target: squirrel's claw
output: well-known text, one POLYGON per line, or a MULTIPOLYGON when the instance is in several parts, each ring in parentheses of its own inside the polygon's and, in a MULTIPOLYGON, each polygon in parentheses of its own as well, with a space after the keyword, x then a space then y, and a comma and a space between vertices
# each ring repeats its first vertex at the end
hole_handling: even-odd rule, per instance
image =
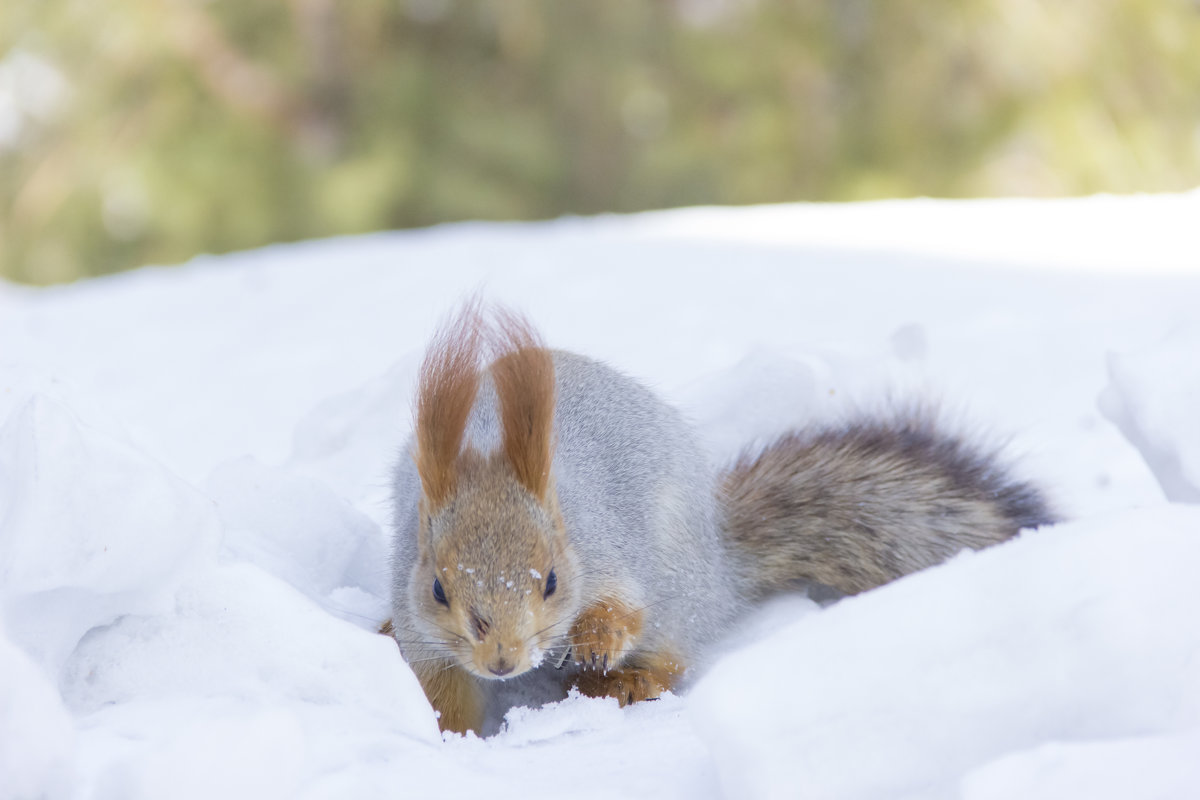
POLYGON ((636 702, 658 699, 659 696, 670 689, 670 676, 660 674, 651 669, 637 668, 620 668, 605 672, 591 671, 580 674, 574 683, 581 693, 590 697, 614 697, 623 706, 636 702))
POLYGON ((584 610, 570 629, 570 636, 573 661, 585 669, 607 672, 618 667, 632 649, 636 636, 641 631, 642 613, 628 610, 624 604, 614 600, 603 600, 584 610))

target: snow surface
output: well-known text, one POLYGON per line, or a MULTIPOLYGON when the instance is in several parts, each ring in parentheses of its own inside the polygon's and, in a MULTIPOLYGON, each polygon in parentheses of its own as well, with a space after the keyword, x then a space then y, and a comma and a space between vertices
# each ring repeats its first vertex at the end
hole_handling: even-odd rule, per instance
POLYGON ((901 202, 677 211, 524 225, 474 224, 278 247, 45 290, 0 287, 0 798, 116 798, 575 797, 1038 798, 1200 797, 1200 505, 1200 299, 1199 192, 1186 195, 1046 201, 901 202), (597 356, 642 379, 689 414, 720 461, 787 428, 918 398, 937 398, 950 425, 1006 447, 1021 473, 1044 483, 1068 521, 824 608, 803 597, 781 598, 756 613, 691 693, 631 707, 576 696, 544 709, 515 709, 496 738, 442 737, 414 677, 375 625, 387 614, 387 474, 410 428, 414 373, 428 335, 454 303, 476 290, 528 312, 551 344, 597 356))

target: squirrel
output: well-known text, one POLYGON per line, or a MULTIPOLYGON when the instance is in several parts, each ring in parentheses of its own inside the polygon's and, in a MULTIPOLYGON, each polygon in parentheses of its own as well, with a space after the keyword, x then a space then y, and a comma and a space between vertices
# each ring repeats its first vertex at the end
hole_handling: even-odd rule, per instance
POLYGON ((816 583, 848 596, 941 562, 964 548, 982 548, 1054 520, 1039 490, 1009 477, 993 456, 939 431, 924 413, 785 435, 757 453, 746 453, 721 475, 711 469, 696 435, 681 414, 636 381, 589 357, 548 349, 525 319, 501 308, 486 318, 477 301, 468 303, 436 334, 420 367, 411 453, 395 466, 392 618, 382 630, 394 637, 446 731, 483 733, 484 717, 507 685, 538 675, 562 697, 570 686, 590 697, 614 696, 622 706, 678 688, 716 642, 752 607, 771 596, 816 583))

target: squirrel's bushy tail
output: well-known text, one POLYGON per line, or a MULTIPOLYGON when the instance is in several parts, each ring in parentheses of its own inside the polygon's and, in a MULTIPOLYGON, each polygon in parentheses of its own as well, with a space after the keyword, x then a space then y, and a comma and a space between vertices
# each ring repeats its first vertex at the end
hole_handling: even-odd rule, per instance
POLYGON ((964 548, 980 548, 1003 541, 1022 529, 1054 521, 1046 502, 1034 486, 1011 479, 993 456, 937 430, 929 414, 917 414, 890 421, 869 421, 833 428, 787 433, 756 455, 744 454, 724 475, 719 489, 725 516, 725 530, 747 599, 758 600, 814 581, 851 595, 943 561, 964 548))

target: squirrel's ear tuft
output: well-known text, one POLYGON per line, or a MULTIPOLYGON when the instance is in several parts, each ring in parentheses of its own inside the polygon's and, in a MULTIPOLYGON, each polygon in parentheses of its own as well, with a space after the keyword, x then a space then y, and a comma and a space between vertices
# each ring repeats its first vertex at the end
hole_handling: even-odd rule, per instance
POLYGON ((542 343, 532 326, 523 317, 499 308, 495 313, 496 326, 492 342, 495 359, 491 369, 499 401, 504 453, 519 482, 541 502, 545 502, 550 485, 555 401, 555 374, 551 353, 542 343))
POLYGON ((468 417, 475 400, 479 383, 479 363, 484 337, 484 327, 477 299, 467 302, 451 320, 440 328, 429 347, 421 367, 416 408, 416 461, 427 511, 436 512, 450 499, 457 486, 457 462, 468 417))

